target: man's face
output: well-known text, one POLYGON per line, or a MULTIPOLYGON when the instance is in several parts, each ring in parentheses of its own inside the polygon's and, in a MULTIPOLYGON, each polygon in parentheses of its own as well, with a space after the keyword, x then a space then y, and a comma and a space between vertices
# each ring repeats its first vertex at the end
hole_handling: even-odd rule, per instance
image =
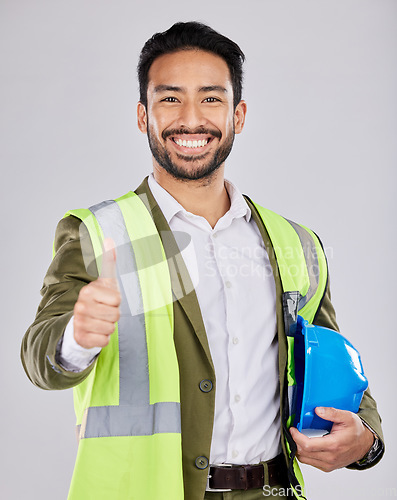
POLYGON ((240 133, 243 127, 246 108, 242 100, 234 111, 233 92, 228 66, 222 58, 214 54, 199 50, 187 50, 160 56, 153 63, 150 69, 147 96, 147 109, 139 102, 138 107, 138 125, 141 131, 148 134, 149 145, 154 158, 155 167, 163 168, 176 179, 201 179, 209 176, 223 164, 232 149, 235 133, 240 133))

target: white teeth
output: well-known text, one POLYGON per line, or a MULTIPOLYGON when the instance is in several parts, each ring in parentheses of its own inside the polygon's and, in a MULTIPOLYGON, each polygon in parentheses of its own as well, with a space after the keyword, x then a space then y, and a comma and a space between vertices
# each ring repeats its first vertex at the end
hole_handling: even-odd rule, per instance
POLYGON ((175 143, 179 146, 187 147, 190 148, 194 148, 203 147, 208 143, 208 139, 198 140, 200 141, 194 140, 192 141, 190 140, 174 139, 175 143))

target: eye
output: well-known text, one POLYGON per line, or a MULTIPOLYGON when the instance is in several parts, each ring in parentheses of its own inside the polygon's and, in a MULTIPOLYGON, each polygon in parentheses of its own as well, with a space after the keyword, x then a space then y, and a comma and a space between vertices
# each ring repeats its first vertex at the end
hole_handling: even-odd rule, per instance
POLYGON ((204 102, 210 102, 208 103, 217 102, 221 101, 217 98, 213 97, 206 97, 208 98, 204 99, 204 102))
POLYGON ((161 102, 171 102, 173 103, 178 102, 177 98, 173 97, 167 97, 163 99, 162 98, 161 102))

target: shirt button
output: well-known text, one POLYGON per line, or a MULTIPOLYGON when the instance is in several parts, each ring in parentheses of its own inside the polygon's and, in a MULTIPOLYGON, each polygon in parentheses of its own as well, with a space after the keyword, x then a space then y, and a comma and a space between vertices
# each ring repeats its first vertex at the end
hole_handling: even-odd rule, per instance
POLYGON ((209 463, 208 459, 204 456, 200 456, 196 458, 195 463, 196 467, 199 469, 205 469, 207 468, 209 463))
POLYGON ((218 234, 219 233, 214 232, 216 233, 213 233, 212 236, 213 238, 217 238, 218 234))
POLYGON ((238 337, 234 337, 232 340, 233 344, 235 344, 235 345, 239 343, 239 339, 238 337))
POLYGON ((239 452, 237 450, 233 450, 232 453, 232 457, 235 458, 239 455, 239 452))
POLYGON ((235 395, 234 399, 236 403, 240 402, 241 398, 241 396, 239 395, 235 395))
POLYGON ((230 281, 226 281, 225 284, 226 287, 230 289, 232 287, 232 283, 230 281))
POLYGON ((213 387, 211 380, 205 379, 199 383, 199 387, 202 392, 207 393, 211 391, 213 387))

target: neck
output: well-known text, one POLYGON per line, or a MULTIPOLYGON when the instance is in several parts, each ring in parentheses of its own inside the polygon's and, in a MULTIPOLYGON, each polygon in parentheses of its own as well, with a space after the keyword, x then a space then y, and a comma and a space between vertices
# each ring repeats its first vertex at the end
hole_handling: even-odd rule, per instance
POLYGON ((154 164, 153 172, 155 180, 168 192, 189 212, 204 217, 213 229, 217 222, 230 208, 230 200, 224 184, 224 164, 220 167, 207 178, 195 180, 179 179, 174 177, 158 165, 154 164))

